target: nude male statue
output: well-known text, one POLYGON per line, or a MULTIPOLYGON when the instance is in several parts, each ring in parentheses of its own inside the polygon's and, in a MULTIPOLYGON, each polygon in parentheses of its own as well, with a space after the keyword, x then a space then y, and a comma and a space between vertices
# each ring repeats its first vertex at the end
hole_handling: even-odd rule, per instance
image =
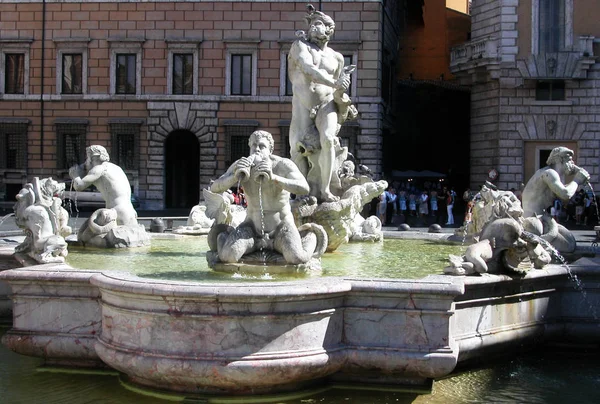
POLYGON ((556 197, 564 201, 568 201, 575 193, 580 185, 583 185, 589 181, 590 177, 589 173, 584 169, 575 165, 573 158, 574 152, 566 147, 557 147, 552 150, 547 160, 547 166, 538 170, 527 183, 522 193, 522 203, 524 211, 524 217, 529 217, 543 214, 548 207, 551 206, 556 197))
POLYGON ((340 126, 348 114, 349 99, 345 92, 350 84, 350 74, 355 66, 344 69, 344 56, 328 47, 328 43, 334 31, 335 25, 331 17, 309 6, 309 12, 306 17, 309 28, 306 38, 300 38, 292 44, 288 57, 288 74, 293 87, 292 114, 289 133, 291 158, 308 179, 312 164, 303 153, 301 143, 304 138, 316 129, 321 149, 317 160, 320 177, 317 181, 319 189, 311 189, 310 193, 326 203, 340 199, 331 193, 330 185, 335 166, 335 144, 340 126))
POLYGON ((83 165, 71 167, 69 171, 69 175, 72 179, 73 188, 78 191, 83 190, 93 184, 101 193, 106 203, 106 208, 115 210, 117 214, 117 224, 128 226, 138 225, 137 218, 137 214, 131 202, 131 190, 129 182, 125 173, 119 166, 109 162, 110 159, 108 153, 104 147, 99 145, 93 145, 86 148, 86 160, 83 165))
POLYGON ((305 262, 312 256, 312 251, 308 254, 303 249, 300 233, 295 224, 289 201, 291 192, 297 195, 308 195, 309 189, 307 181, 293 162, 289 159, 273 155, 274 142, 271 134, 265 131, 259 130, 251 134, 249 141, 250 157, 243 157, 232 164, 225 173, 211 184, 210 192, 221 193, 238 184, 243 185, 247 201, 247 210, 246 219, 234 230, 219 233, 217 237, 217 250, 220 261, 229 263, 238 262, 245 255, 263 248, 274 250, 280 253, 289 264, 297 264, 305 262))

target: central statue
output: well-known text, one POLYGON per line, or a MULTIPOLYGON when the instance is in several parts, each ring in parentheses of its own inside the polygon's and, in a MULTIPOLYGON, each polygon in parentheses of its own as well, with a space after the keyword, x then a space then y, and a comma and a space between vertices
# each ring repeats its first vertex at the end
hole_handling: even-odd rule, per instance
MULTIPOLYGON (((273 155, 274 143, 273 137, 269 132, 258 130, 251 134, 249 139, 250 155, 234 162, 224 174, 212 183, 209 191, 214 195, 226 193, 232 187, 243 186, 247 201, 247 208, 245 220, 235 228, 228 223, 215 223, 208 236, 210 249, 218 254, 218 260, 212 261, 225 263, 273 261, 292 265, 305 264, 313 258, 319 258, 324 252, 327 245, 327 235, 320 225, 310 224, 302 225, 299 229, 295 224, 290 205, 290 193, 303 196, 309 192, 309 186, 303 175, 291 160, 273 155), (277 256, 268 257, 273 251, 277 256), (254 252, 260 252, 255 257, 254 252), (284 257, 282 261, 278 256, 284 257)), ((215 198, 206 193, 208 203, 212 205, 215 198)), ((207 211, 214 211, 210 205, 207 211)))
POLYGON ((334 32, 335 24, 332 18, 309 5, 306 18, 309 28, 307 33, 300 31, 300 38, 292 44, 288 57, 288 75, 293 87, 292 116, 289 132, 289 137, 292 159, 306 178, 310 186, 310 195, 316 197, 319 202, 333 202, 340 198, 332 193, 332 179, 339 183, 337 172, 339 163, 345 160, 345 155, 338 157, 341 149, 337 135, 343 122, 347 119, 357 117, 357 112, 346 92, 351 82, 350 75, 355 68, 354 65, 344 67, 344 56, 328 47, 328 43, 334 32))

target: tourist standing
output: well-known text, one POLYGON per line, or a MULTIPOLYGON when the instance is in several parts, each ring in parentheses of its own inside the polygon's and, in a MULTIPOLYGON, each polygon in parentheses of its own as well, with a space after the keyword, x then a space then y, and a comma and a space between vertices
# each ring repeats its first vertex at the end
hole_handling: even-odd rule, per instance
POLYGON ((398 195, 398 202, 400 213, 400 214, 404 216, 406 215, 407 207, 407 202, 406 191, 403 189, 401 189, 398 195))
POLYGON ((446 225, 454 225, 453 206, 454 208, 455 197, 454 193, 452 190, 448 190, 447 192, 446 190, 446 202, 448 219, 446 223, 446 225))
POLYGON ((438 194, 436 190, 432 189, 430 193, 430 196, 429 201, 430 199, 431 215, 436 219, 434 219, 436 224, 438 221, 438 194))
POLYGON ((408 204, 409 210, 409 212, 411 216, 416 216, 417 214, 417 210, 416 212, 417 207, 417 203, 416 196, 415 194, 411 192, 409 196, 408 204))
POLYGON ((420 197, 419 212, 422 218, 426 218, 428 216, 429 212, 428 206, 429 196, 426 190, 423 190, 420 197))
POLYGON ((396 199, 397 197, 395 188, 389 186, 388 191, 385 192, 386 196, 386 218, 387 222, 386 223, 387 225, 391 225, 392 223, 393 216, 396 210, 396 199))
POLYGON ((387 208, 386 197, 386 191, 379 196, 379 201, 377 205, 376 213, 382 224, 383 225, 387 224, 386 223, 386 212, 387 208))

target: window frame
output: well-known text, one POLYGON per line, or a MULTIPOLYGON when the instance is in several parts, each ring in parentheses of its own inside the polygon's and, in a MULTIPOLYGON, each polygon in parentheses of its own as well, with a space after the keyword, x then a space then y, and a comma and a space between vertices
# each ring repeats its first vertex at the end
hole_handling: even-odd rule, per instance
POLYGON ((30 49, 33 39, 0 39, 0 96, 4 99, 21 99, 29 95, 30 67, 30 49), (6 54, 24 54, 24 62, 23 93, 6 93, 6 54))
POLYGON ((535 101, 557 102, 566 101, 566 80, 536 80, 535 89, 535 101), (539 95, 540 90, 539 85, 549 83, 548 94, 548 98, 540 98, 539 95), (554 89, 559 82, 562 88, 562 98, 554 98, 553 95, 554 94, 561 89, 554 89))
POLYGON ((244 156, 248 156, 250 152, 248 141, 251 134, 259 128, 259 122, 252 120, 225 120, 222 124, 225 130, 226 149, 225 151, 226 165, 229 166, 238 159, 244 156), (234 151, 232 147, 233 139, 234 137, 246 139, 245 143, 246 149, 246 153, 241 155, 240 157, 234 156, 234 151))
POLYGON ((234 41, 225 41, 226 49, 225 94, 226 96, 247 97, 257 96, 258 63, 258 46, 261 40, 238 40, 234 41), (249 55, 251 58, 251 75, 250 94, 232 94, 232 79, 233 75, 232 68, 232 57, 237 55, 249 55))
POLYGON ((167 93, 172 96, 181 97, 195 95, 199 94, 198 88, 199 78, 199 47, 202 41, 196 39, 192 40, 184 39, 166 39, 168 51, 167 58, 167 93), (192 53, 193 68, 193 85, 192 94, 174 94, 174 84, 173 80, 174 66, 174 56, 177 54, 189 54, 192 53))
POLYGON ((68 170, 71 164, 66 161, 67 157, 66 148, 66 136, 71 135, 76 135, 78 138, 79 155, 76 162, 72 164, 81 164, 85 159, 87 134, 89 129, 89 121, 85 119, 70 119, 57 119, 54 121, 57 143, 57 168, 60 170, 68 170))
MULTIPOLYGON (((571 50, 573 46, 573 0, 560 0, 564 2, 564 29, 563 38, 559 38, 559 47, 558 51, 571 50)), ((531 53, 535 55, 542 53, 546 53, 540 50, 540 15, 541 9, 540 4, 541 0, 532 0, 531 42, 531 53)))
POLYGON ((111 152, 110 150, 111 160, 125 171, 137 171, 140 167, 140 147, 141 125, 145 122, 140 119, 130 119, 125 118, 121 119, 112 119, 108 121, 111 138, 111 152), (119 149, 118 151, 118 138, 124 135, 133 135, 133 147, 132 166, 126 166, 125 162, 121 161, 121 154, 119 149))
POLYGON ((142 74, 142 50, 143 40, 135 39, 126 40, 124 39, 109 39, 110 49, 110 95, 114 97, 121 97, 125 98, 138 96, 142 94, 142 74), (118 55, 135 55, 135 76, 136 80, 135 89, 135 93, 117 93, 117 79, 116 75, 117 65, 117 59, 118 55))
POLYGON ((0 171, 5 172, 25 172, 28 167, 28 154, 27 146, 28 128, 31 122, 29 119, 13 118, 0 118, 0 171), (18 151, 22 151, 21 159, 17 155, 16 167, 8 167, 8 163, 7 148, 8 144, 7 139, 9 134, 13 134, 17 135, 18 151))
POLYGON ((59 38, 54 40, 57 51, 56 54, 56 94, 62 96, 75 97, 87 95, 88 75, 88 44, 92 40, 88 38, 80 39, 74 39, 70 38, 62 39, 59 38), (81 54, 82 58, 81 83, 82 88, 81 93, 63 93, 63 54, 81 54))

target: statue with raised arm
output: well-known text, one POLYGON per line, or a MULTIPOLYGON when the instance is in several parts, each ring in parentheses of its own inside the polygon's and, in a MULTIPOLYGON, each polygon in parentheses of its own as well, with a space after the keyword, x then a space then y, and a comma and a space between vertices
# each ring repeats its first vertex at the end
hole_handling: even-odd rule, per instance
POLYGON ((81 191, 93 185, 101 192, 106 204, 105 209, 98 210, 83 224, 78 233, 78 241, 90 246, 111 248, 120 247, 132 247, 144 245, 148 245, 150 240, 143 225, 138 224, 136 212, 131 201, 131 188, 126 175, 120 167, 110 162, 110 158, 105 148, 99 145, 93 145, 86 148, 86 160, 84 164, 71 167, 69 174, 72 179, 72 185, 75 190, 81 191))
POLYGON ((524 229, 540 236, 549 242, 560 252, 573 252, 576 246, 575 239, 571 232, 563 226, 557 223, 546 211, 557 197, 566 203, 577 191, 578 187, 583 186, 589 182, 590 176, 586 170, 576 165, 573 160, 574 152, 566 147, 556 147, 551 152, 547 160, 547 166, 538 170, 527 183, 522 193, 522 202, 525 218, 524 229))
POLYGON ((293 87, 292 112, 289 134, 291 157, 302 173, 307 179, 310 186, 310 195, 316 197, 319 202, 332 202, 338 200, 340 195, 335 196, 332 187, 339 188, 339 178, 337 173, 340 165, 346 159, 347 149, 341 147, 337 135, 343 122, 348 119, 355 118, 358 114, 346 92, 350 84, 350 75, 355 68, 354 65, 344 67, 344 56, 327 46, 335 28, 335 24, 332 18, 309 5, 306 20, 309 26, 308 32, 299 34, 300 38, 292 44, 288 57, 288 74, 293 87))
MULTIPOLYGON (((321 226, 310 224, 296 227, 290 206, 290 194, 303 195, 308 193, 308 182, 291 160, 273 155, 274 142, 270 133, 261 130, 253 132, 249 140, 250 156, 241 158, 232 164, 224 174, 212 183, 209 191, 214 194, 222 194, 232 187, 242 185, 247 199, 247 208, 245 220, 235 228, 226 221, 217 220, 208 237, 209 244, 212 254, 207 255, 210 265, 227 271, 226 265, 217 266, 221 263, 230 264, 234 263, 257 264, 260 269, 264 265, 299 265, 308 263, 313 258, 319 258, 325 251, 327 244, 327 235, 321 226)), ((212 207, 207 205, 207 213, 210 217, 215 216, 212 207)), ((217 198, 209 198, 205 201, 209 204, 217 198)))

